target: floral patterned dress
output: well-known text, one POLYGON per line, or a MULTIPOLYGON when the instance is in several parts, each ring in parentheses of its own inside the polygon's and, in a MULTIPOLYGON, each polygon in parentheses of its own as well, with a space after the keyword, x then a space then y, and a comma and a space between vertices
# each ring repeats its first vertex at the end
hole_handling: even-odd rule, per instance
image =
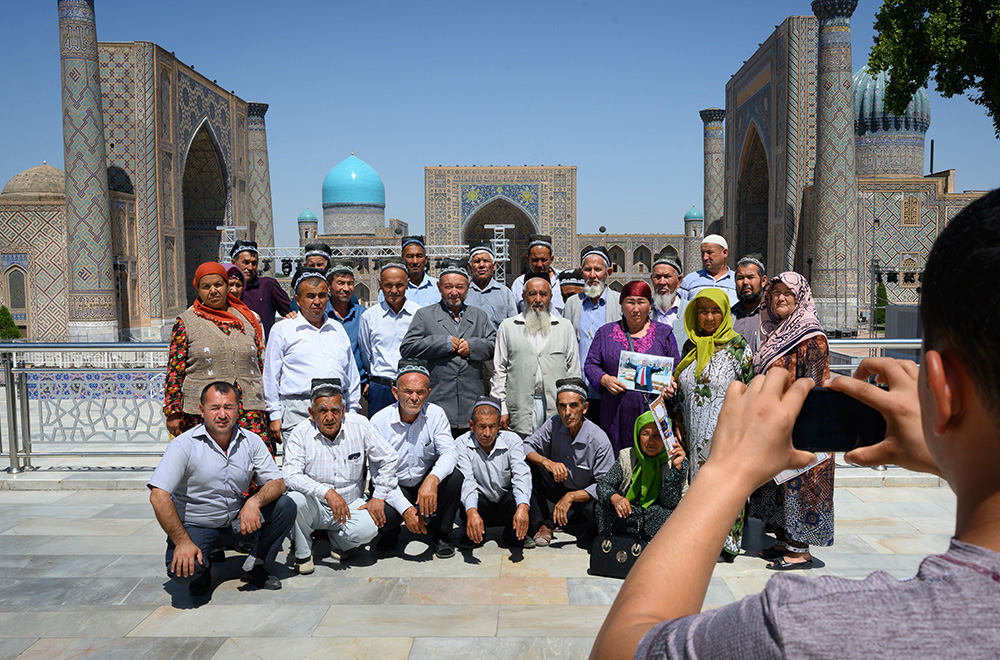
MULTIPOLYGON (((744 337, 738 336, 719 347, 704 368, 700 377, 696 377, 696 362, 691 362, 678 376, 679 387, 677 397, 685 433, 684 440, 689 462, 689 483, 710 456, 711 443, 728 387, 734 380, 749 383, 753 376, 751 354, 744 337)), ((730 554, 740 554, 744 517, 742 511, 727 537, 724 548, 730 554)))

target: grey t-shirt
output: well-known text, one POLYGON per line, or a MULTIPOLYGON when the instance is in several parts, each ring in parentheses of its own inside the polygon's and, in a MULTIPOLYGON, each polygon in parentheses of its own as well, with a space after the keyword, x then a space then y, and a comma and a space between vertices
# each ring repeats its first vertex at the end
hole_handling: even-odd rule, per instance
POLYGON ((827 576, 815 578, 785 574, 770 578, 763 592, 717 610, 658 624, 642 637, 635 658, 903 658, 913 660, 924 658, 1000 658, 1000 554, 953 539, 947 553, 924 558, 916 576, 901 581, 881 571, 859 580, 827 576))

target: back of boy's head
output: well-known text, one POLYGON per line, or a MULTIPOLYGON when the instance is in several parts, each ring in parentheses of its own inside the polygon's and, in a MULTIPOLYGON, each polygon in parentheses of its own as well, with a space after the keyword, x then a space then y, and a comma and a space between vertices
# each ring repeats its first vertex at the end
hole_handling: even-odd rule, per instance
POLYGON ((922 281, 920 309, 925 349, 939 351, 952 350, 958 355, 976 386, 980 398, 995 420, 1000 421, 1000 287, 997 280, 1000 272, 1000 188, 966 206, 944 229, 935 242, 928 257, 922 281))

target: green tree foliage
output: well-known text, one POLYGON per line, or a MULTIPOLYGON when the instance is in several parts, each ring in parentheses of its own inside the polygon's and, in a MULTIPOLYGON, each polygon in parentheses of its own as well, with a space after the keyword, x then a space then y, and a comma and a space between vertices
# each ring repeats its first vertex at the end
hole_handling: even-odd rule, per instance
POLYGON ((12 316, 7 307, 0 305, 0 339, 5 341, 15 339, 20 339, 21 335, 20 331, 16 325, 12 316))
POLYGON ((968 92, 972 101, 984 107, 995 128, 996 136, 1000 139, 1000 2, 996 0, 885 0, 876 17, 875 26, 876 36, 869 60, 869 68, 872 73, 887 71, 889 75, 885 109, 894 114, 901 115, 918 87, 925 86, 933 69, 937 91, 947 98, 968 92))
POLYGON ((888 302, 885 284, 880 280, 877 285, 876 296, 875 322, 876 326, 884 326, 885 322, 885 309, 888 302))

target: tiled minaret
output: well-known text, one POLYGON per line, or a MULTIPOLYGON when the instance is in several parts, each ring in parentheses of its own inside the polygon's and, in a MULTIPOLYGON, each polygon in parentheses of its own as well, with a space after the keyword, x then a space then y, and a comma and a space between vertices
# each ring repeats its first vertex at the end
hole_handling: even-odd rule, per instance
POLYGON ((816 107, 816 151, 815 184, 817 221, 813 251, 811 286, 820 320, 826 328, 854 326, 857 322, 858 304, 858 244, 857 185, 854 128, 854 97, 852 73, 850 18, 857 5, 857 0, 814 0, 811 7, 818 19, 818 61, 816 107))
MULTIPOLYGON (((721 219, 724 213, 724 145, 723 122, 726 110, 718 108, 710 108, 700 111, 700 116, 704 123, 704 201, 703 208, 705 229, 711 227, 713 223, 721 219)), ((734 237, 726 237, 729 241, 734 237)))
POLYGON ((112 236, 109 207, 107 172, 95 15, 93 0, 58 0, 64 146, 66 181, 66 217, 69 241, 68 280, 68 329, 73 341, 118 341, 118 326, 112 256, 112 236))
POLYGON ((264 116, 269 106, 265 103, 255 102, 247 102, 247 123, 250 167, 249 184, 250 217, 256 224, 256 239, 260 247, 274 247, 274 237, 272 203, 266 133, 264 116))

